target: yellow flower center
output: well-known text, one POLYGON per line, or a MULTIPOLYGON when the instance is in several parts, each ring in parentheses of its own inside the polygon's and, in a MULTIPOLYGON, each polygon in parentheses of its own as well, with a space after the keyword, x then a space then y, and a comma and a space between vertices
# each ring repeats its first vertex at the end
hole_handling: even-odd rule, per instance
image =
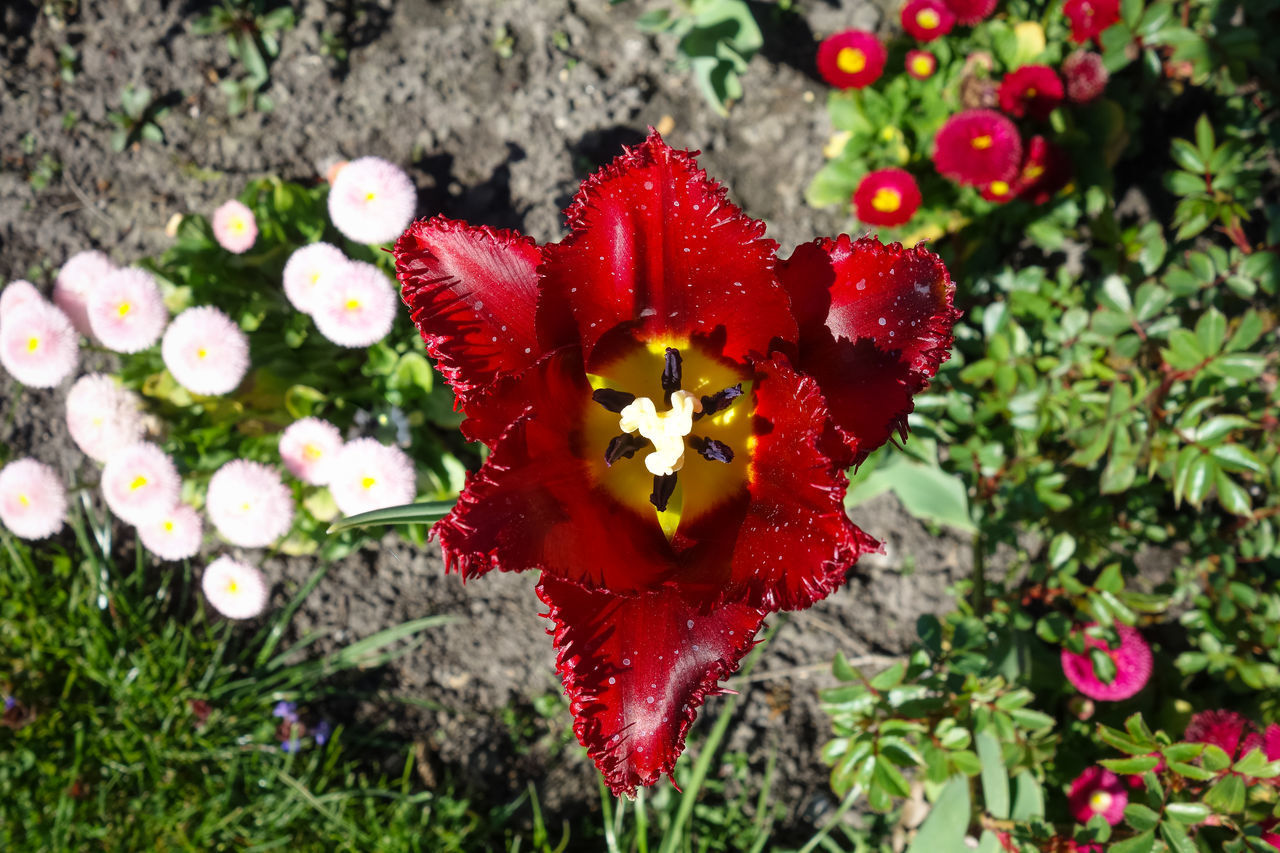
POLYGON ((147 485, 148 481, 146 477, 142 475, 136 475, 130 485, 130 490, 135 491, 144 487, 147 485))
POLYGON ((619 426, 622 431, 628 433, 638 431, 641 436, 651 441, 655 449, 644 458, 645 466, 653 475, 670 475, 680 470, 684 464, 685 437, 693 430, 693 414, 701 412, 702 404, 694 395, 679 389, 671 394, 671 407, 668 411, 659 413, 652 399, 640 396, 620 411, 619 426))
POLYGON ((235 217, 229 221, 229 229, 236 234, 242 234, 246 231, 247 225, 246 221, 240 217, 235 217))
POLYGON ((932 9, 924 9, 919 12, 916 17, 916 21, 919 26, 924 29, 933 29, 938 27, 940 23, 940 17, 936 11, 932 9))
POLYGON ((970 143, 975 150, 984 150, 990 148, 993 143, 992 136, 984 134, 973 138, 970 143))
POLYGON ((365 202, 372 202, 376 197, 376 193, 372 191, 368 191, 365 196, 365 202))
POLYGON ((239 583, 233 578, 227 580, 226 589, 227 593, 234 595, 239 591, 239 583))
POLYGON ((989 191, 994 195, 1002 196, 1008 194, 1010 190, 1010 185, 1006 182, 997 180, 990 183, 989 186, 989 191))
POLYGON ((202 347, 197 350, 197 357, 202 360, 206 358, 208 354, 207 348, 202 347))
POLYGON ((303 446, 302 453, 305 459, 313 462, 322 457, 322 450, 314 444, 309 443, 303 446))
POLYGON ((33 352, 37 350, 40 344, 40 340, 38 336, 33 336, 29 338, 27 346, 28 352, 33 352))
POLYGON ((1111 794, 1105 791, 1100 790, 1094 792, 1090 797, 1089 802, 1089 806, 1092 811, 1096 813, 1103 813, 1109 808, 1112 802, 1113 798, 1111 794))
POLYGON ((1025 92, 1025 97, 1030 98, 1034 98, 1037 94, 1037 90, 1033 87, 1028 87, 1025 92))
POLYGON ((122 302, 117 309, 118 316, 123 317, 127 315, 131 310, 132 305, 128 302, 122 302))
POLYGON ((321 271, 316 271, 311 274, 310 280, 310 284, 314 286, 318 281, 321 275, 321 271))
POLYGON ((877 190, 872 199, 871 204, 874 209, 880 212, 887 213, 897 211, 901 206, 902 197, 900 192, 894 189, 887 187, 882 187, 877 190))
POLYGON ((30 501, 27 495, 23 493, 19 493, 17 497, 20 504, 24 507, 30 507, 30 501))
POLYGON ((927 76, 932 73, 933 67, 932 62, 928 57, 922 56, 918 56, 912 60, 912 69, 918 76, 927 76))
POLYGON ((376 484, 376 479, 373 477, 367 476, 361 479, 361 483, 362 487, 367 490, 373 488, 376 484))
POLYGON ((863 51, 855 48, 845 47, 837 54, 836 63, 840 71, 850 74, 855 74, 864 70, 866 66, 866 57, 863 51))
POLYGON ((1026 167, 1024 171, 1024 176, 1028 181, 1038 179, 1045 171, 1043 166, 1037 164, 1033 164, 1026 167))
POLYGON ((346 311, 356 311, 361 308, 361 304, 359 300, 351 297, 345 304, 346 311))
POLYGON ((166 520, 163 524, 164 530, 171 533, 174 529, 174 522, 171 520, 166 520))

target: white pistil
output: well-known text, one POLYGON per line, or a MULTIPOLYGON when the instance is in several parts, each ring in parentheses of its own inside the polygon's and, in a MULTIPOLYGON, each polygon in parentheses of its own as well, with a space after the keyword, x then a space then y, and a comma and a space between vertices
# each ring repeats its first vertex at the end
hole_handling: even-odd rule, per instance
POLYGON ((671 394, 671 409, 659 414, 653 401, 646 397, 639 397, 621 410, 619 424, 622 431, 629 433, 637 431, 652 443, 655 449, 644 458, 645 466, 653 475, 664 476, 673 474, 683 468, 685 446, 684 439, 692 430, 694 414, 702 411, 702 405, 699 399, 690 392, 679 390, 671 394))

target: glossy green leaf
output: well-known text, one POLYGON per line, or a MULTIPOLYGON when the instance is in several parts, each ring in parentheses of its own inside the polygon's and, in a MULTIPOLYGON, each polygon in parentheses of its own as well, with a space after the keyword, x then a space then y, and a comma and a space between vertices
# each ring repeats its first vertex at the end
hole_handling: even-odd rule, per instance
POLYGON ((381 509, 346 517, 335 522, 329 527, 328 533, 333 534, 347 529, 402 524, 433 523, 447 516, 454 506, 455 500, 417 503, 381 509))
POLYGON ((952 778, 943 788, 932 808, 908 848, 906 853, 937 853, 941 851, 960 850, 964 849, 964 839, 968 831, 971 814, 969 783, 966 777, 958 776, 952 778))

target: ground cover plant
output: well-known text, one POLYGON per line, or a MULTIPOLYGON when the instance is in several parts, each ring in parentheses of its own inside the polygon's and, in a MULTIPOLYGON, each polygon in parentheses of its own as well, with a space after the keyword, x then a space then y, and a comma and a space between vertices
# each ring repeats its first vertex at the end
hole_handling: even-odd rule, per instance
MULTIPOLYGON (((1277 247, 1274 64, 1264 53, 1275 10, 1224 3, 910 3, 895 11, 889 39, 821 17, 810 72, 831 84, 828 166, 814 175, 808 200, 840 207, 854 236, 867 224, 918 249, 842 237, 776 253, 684 156, 653 136, 585 185, 561 243, 436 217, 412 225, 414 185, 395 164, 358 156, 320 180, 246 179, 205 211, 172 220, 166 250, 148 259, 88 252, 2 291, 0 357, 20 407, 55 386, 76 474, 31 459, 33 440, 18 436, 0 460, 1 833, 6 847, 412 849, 1235 851, 1280 849, 1277 483, 1277 247), (513 754, 568 753, 601 769, 592 807, 544 815, 552 790, 521 780, 512 794, 487 794, 442 773, 422 739, 395 726, 402 711, 369 710, 375 679, 451 625, 449 614, 424 613, 351 644, 288 626, 341 564, 396 542, 370 523, 389 521, 415 544, 464 495, 436 532, 460 573, 540 567, 566 689, 505 713, 513 754), (734 752, 727 738, 787 622, 783 614, 834 591, 870 540, 846 519, 887 491, 941 535, 967 537, 971 563, 941 613, 920 617, 910 652, 862 658, 831 643, 825 721, 807 748, 829 768, 830 804, 799 819, 777 783, 786 755, 734 752), (638 331, 663 343, 620 368, 611 353, 638 331), (713 297, 750 290, 750 307, 726 312, 713 297), (726 471, 750 484, 742 506, 716 504, 735 489, 726 471), (621 573, 596 558, 634 552, 621 573), (644 593, 643 565, 664 581, 644 593), (623 487, 588 492, 592 477, 623 487)), ((663 18, 718 105, 750 106, 751 55, 732 40, 756 27, 766 48, 778 10, 694 2, 663 18)), ((168 145, 131 95, 138 141, 168 145)))

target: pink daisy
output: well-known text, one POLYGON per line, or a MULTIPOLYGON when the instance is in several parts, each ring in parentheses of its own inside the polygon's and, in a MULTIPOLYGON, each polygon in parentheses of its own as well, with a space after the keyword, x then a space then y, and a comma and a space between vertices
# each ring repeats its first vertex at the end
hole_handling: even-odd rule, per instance
POLYGON ((960 112, 950 117, 935 136, 934 164, 940 173, 963 185, 982 186, 995 181, 1012 182, 1022 162, 1022 143, 1017 128, 1009 118, 993 110, 973 109, 960 112))
POLYGON ((399 236, 412 220, 417 204, 416 188, 406 173, 396 165, 377 157, 363 157, 347 163, 335 175, 328 198, 328 207, 331 219, 336 228, 352 241, 371 245, 388 242, 399 236))
POLYGON ((30 283, 24 280, 14 280, 8 284, 0 294, 0 323, 3 323, 4 317, 21 305, 33 303, 44 302, 43 298, 37 289, 30 283))
POLYGON ((212 396, 229 393, 238 387, 249 366, 249 339, 238 325, 219 309, 207 305, 188 309, 175 318, 164 333, 161 352, 166 367, 180 385, 195 394, 212 396))
POLYGON ((196 556, 202 543, 203 525, 200 516, 190 505, 178 503, 168 512, 153 518, 137 527, 139 538, 147 550, 164 560, 176 561, 196 556))
POLYGON ((82 251, 67 260, 57 275, 52 295, 53 300, 67 315, 78 332, 88 337, 93 334, 87 311, 88 294, 117 268, 104 253, 97 251, 82 251))
MULTIPOLYGON (((1136 695, 1145 685, 1150 678, 1153 660, 1150 647, 1135 628, 1118 623, 1116 627, 1121 643, 1114 649, 1100 639, 1086 633, 1084 637, 1085 652, 1077 655, 1066 648, 1061 649, 1060 659, 1065 676, 1081 693, 1094 699, 1106 701, 1120 701, 1136 695), (1100 680, 1094 670, 1090 649, 1100 649, 1113 661, 1116 671, 1115 678, 1107 684, 1100 680)), ((1082 626, 1086 631, 1097 623, 1082 626)))
POLYGON ((331 466, 336 454, 342 449, 343 441, 338 428, 332 424, 319 418, 309 417, 294 422, 281 434, 279 445, 279 451, 286 468, 295 476, 304 482, 315 485, 325 485, 329 482, 331 466))
POLYGON ((312 314, 316 306, 317 295, 320 291, 321 281, 341 272, 350 262, 341 250, 331 244, 320 242, 303 247, 293 252, 283 270, 283 286, 286 297, 297 310, 306 314, 312 314))
POLYGON ((221 247, 230 252, 241 255, 252 247, 258 234, 258 230, 253 212, 246 205, 232 198, 217 208, 212 217, 212 227, 215 238, 221 247))
POLYGON ((1088 768, 1072 782, 1068 796, 1069 809, 1074 819, 1081 823, 1086 823, 1096 815, 1102 815, 1107 823, 1114 826, 1122 819, 1128 796, 1125 785, 1116 773, 1096 765, 1088 768))
POLYGON ((79 355, 78 338, 70 321, 61 310, 42 300, 22 303, 6 314, 0 329, 0 365, 22 384, 38 388, 51 388, 62 382, 77 366, 79 355))
POLYGON ((172 460, 157 446, 148 442, 138 442, 113 454, 106 463, 102 472, 101 485, 105 500, 112 512, 127 523, 137 526, 167 514, 178 503, 181 483, 177 470, 172 460))
POLYGON ((202 580, 202 589, 211 606, 225 617, 238 620, 253 618, 263 612, 268 602, 270 589, 262 572, 254 567, 225 555, 217 558, 206 567, 202 580))
POLYGON ((350 262, 340 274, 324 282, 322 291, 318 294, 313 318, 318 329, 328 340, 345 347, 367 347, 384 338, 391 330, 396 315, 399 299, 388 278, 374 265, 361 262, 350 262))
POLYGON ((416 496, 416 473, 411 459, 397 447, 383 445, 371 438, 355 439, 343 446, 333 461, 329 488, 339 509, 348 516, 383 508, 411 503, 416 496))
POLYGON ((62 483, 52 468, 31 458, 23 458, 11 462, 0 470, 0 521, 16 536, 26 539, 40 539, 57 533, 62 527, 67 505, 65 490, 62 483))
POLYGON ((161 293, 155 279, 146 271, 136 268, 125 268, 109 274, 88 294, 87 305, 89 320, 93 333, 108 349, 123 353, 136 353, 148 348, 159 339, 168 317, 161 293))
POLYGON ((212 477, 207 490, 206 509, 215 529, 230 543, 244 547, 267 547, 288 533, 292 523, 294 508, 292 493, 275 470, 263 464, 237 459, 224 464, 212 477))
POLYGON ((89 374, 80 378, 72 385, 66 401, 66 420, 72 439, 85 454, 96 461, 104 463, 117 451, 141 441, 144 434, 142 400, 137 394, 120 386, 112 377, 102 374, 89 374))
POLYGON ((946 0, 945 4, 955 16, 956 22, 963 25, 970 26, 979 23, 993 13, 997 5, 997 0, 946 0))

